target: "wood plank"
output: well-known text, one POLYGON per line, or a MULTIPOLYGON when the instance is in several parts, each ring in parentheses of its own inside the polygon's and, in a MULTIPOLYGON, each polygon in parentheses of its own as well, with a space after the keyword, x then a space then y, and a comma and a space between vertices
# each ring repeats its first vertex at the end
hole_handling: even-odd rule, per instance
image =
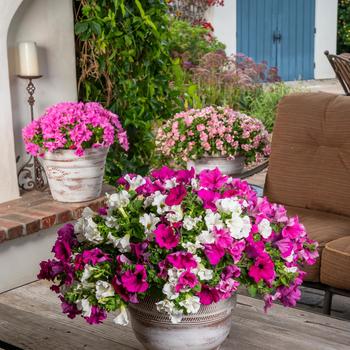
MULTIPOLYGON (((24 349, 79 349, 85 345, 94 348, 98 342, 98 349, 143 349, 136 339, 130 327, 121 327, 113 324, 110 317, 103 325, 95 326, 90 326, 81 317, 71 320, 61 313, 60 303, 55 294, 50 291, 46 282, 40 281, 11 291, 0 295, 0 339, 6 341, 19 339, 24 349), (50 346, 33 348, 34 340, 42 346, 45 340, 50 346), (18 330, 17 334, 13 334, 14 329, 18 330), (18 339, 18 333, 22 335, 18 339)), ((312 349, 323 350, 350 350, 350 322, 296 309, 288 309, 276 304, 266 315, 262 310, 263 306, 263 301, 244 296, 238 295, 238 304, 233 313, 233 324, 231 333, 221 350, 229 350, 235 349, 246 350, 278 350, 296 350, 312 349)), ((18 346, 19 343, 12 343, 18 346)))

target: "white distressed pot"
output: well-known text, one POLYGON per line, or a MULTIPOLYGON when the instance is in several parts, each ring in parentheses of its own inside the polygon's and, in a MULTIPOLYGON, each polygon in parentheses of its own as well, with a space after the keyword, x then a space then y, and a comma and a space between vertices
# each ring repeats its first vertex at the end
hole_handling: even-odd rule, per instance
POLYGON ((84 155, 80 157, 74 154, 74 150, 59 150, 52 152, 46 152, 42 160, 48 180, 52 196, 56 200, 62 202, 81 202, 91 200, 97 198, 101 193, 106 157, 108 152, 108 148, 84 149, 84 155))
POLYGON ((218 168, 223 174, 228 175, 237 175, 241 174, 244 168, 245 161, 245 157, 241 156, 238 156, 234 159, 230 159, 226 157, 204 157, 194 161, 187 161, 187 168, 189 169, 193 166, 198 174, 203 170, 207 169, 212 170, 218 168))
POLYGON ((165 314, 156 311, 155 300, 151 298, 143 301, 138 304, 129 304, 128 308, 130 312, 132 327, 137 338, 147 350, 210 350, 219 349, 221 345, 225 340, 230 332, 232 319, 231 314, 236 302, 236 296, 207 306, 201 305, 199 312, 197 314, 185 315, 180 323, 176 324, 172 324, 169 317, 165 314))

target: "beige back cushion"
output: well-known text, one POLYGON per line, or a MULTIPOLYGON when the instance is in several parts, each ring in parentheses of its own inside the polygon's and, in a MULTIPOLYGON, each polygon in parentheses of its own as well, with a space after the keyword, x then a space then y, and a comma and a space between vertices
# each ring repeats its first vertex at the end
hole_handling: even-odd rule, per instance
POLYGON ((265 193, 271 201, 293 206, 330 212, 343 215, 350 216, 350 97, 323 93, 308 93, 306 94, 296 94, 285 97, 280 103, 278 109, 278 114, 273 132, 272 149, 265 188, 265 193))

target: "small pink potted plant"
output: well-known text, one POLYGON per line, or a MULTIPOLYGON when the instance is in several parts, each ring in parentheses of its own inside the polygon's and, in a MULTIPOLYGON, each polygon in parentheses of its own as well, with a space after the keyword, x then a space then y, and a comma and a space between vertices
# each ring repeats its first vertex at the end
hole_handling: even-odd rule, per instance
POLYGON ((94 199, 100 195, 103 179, 106 158, 109 148, 114 142, 118 142, 124 152, 128 150, 128 141, 127 136, 119 120, 118 116, 103 108, 99 103, 93 102, 88 103, 78 102, 67 102, 57 104, 47 109, 42 116, 25 127, 22 132, 27 152, 31 154, 42 158, 43 163, 53 198, 58 201, 65 202, 80 202, 94 199))
POLYGON ((297 217, 288 217, 283 206, 271 203, 265 198, 259 198, 246 182, 223 175, 218 169, 204 171, 196 175, 194 170, 174 170, 165 167, 152 172, 150 176, 127 175, 120 179, 117 192, 107 197, 107 206, 96 213, 87 207, 75 225, 68 224, 61 228, 53 248, 54 259, 41 262, 41 270, 38 277, 54 282, 51 289, 57 293, 62 303, 62 310, 70 318, 80 315, 90 324, 102 323, 110 312, 116 324, 124 325, 128 323, 128 309, 136 336, 147 349, 162 350, 218 349, 229 333, 231 326, 231 312, 234 306, 236 291, 239 285, 245 285, 250 293, 263 295, 266 310, 275 301, 279 301, 285 306, 294 306, 300 297, 300 286, 305 274, 301 269, 301 264, 313 264, 318 256, 316 242, 310 240, 297 217))
POLYGON ((236 175, 241 173, 245 164, 259 161, 270 154, 270 144, 269 135, 261 121, 228 108, 211 106, 199 110, 193 109, 176 114, 172 119, 167 120, 157 132, 156 141, 159 152, 167 158, 174 160, 176 164, 183 165, 187 162, 187 168, 194 166, 197 172, 207 169, 213 169, 217 167, 226 175, 236 175))

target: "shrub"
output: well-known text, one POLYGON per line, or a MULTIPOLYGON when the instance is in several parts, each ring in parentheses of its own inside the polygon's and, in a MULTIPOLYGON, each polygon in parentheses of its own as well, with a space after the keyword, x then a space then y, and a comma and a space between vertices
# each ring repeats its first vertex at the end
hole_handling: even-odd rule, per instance
POLYGON ((122 1, 106 0, 102 1, 88 0, 75 1, 76 17, 75 31, 77 39, 78 78, 79 97, 84 101, 99 101, 107 108, 123 117, 123 125, 126 127, 130 143, 130 150, 127 157, 122 155, 112 148, 108 157, 106 167, 106 176, 108 181, 114 183, 116 177, 124 171, 146 173, 154 155, 154 139, 151 131, 153 122, 170 116, 179 110, 179 102, 176 87, 169 88, 169 83, 172 79, 173 74, 172 67, 173 63, 168 49, 169 31, 168 5, 162 0, 138 0, 122 1))
POLYGON ((169 50, 174 58, 179 57, 185 69, 188 69, 198 64, 201 57, 207 53, 224 49, 225 45, 220 42, 213 36, 209 30, 200 25, 193 25, 187 22, 173 18, 170 23, 169 32, 170 30, 169 50))
POLYGON ((350 52, 350 0, 340 0, 338 6, 338 35, 337 52, 339 53, 350 52))

